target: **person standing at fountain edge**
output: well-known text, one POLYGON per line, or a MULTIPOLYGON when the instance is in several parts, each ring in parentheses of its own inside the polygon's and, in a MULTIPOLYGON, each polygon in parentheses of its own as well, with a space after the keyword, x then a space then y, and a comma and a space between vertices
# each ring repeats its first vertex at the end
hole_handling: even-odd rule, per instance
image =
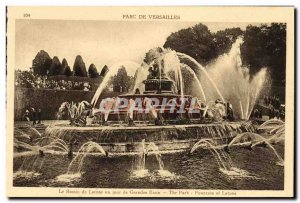
POLYGON ((30 121, 30 114, 29 116, 30 113, 28 109, 26 109, 24 116, 24 118, 26 121, 30 121))
POLYGON ((38 122, 38 124, 41 124, 42 116, 41 117, 42 111, 40 107, 38 110, 37 116, 38 122))
POLYGON ((35 109, 33 107, 32 109, 32 113, 31 111, 32 116, 33 126, 36 125, 36 118, 37 114, 36 116, 37 113, 35 109))
POLYGON ((92 113, 93 108, 91 104, 85 104, 85 107, 81 115, 81 117, 82 117, 86 120, 83 122, 87 125, 91 125, 93 120, 93 116, 94 117, 92 113))
POLYGON ((230 102, 230 100, 228 100, 228 102, 226 104, 227 116, 227 120, 232 121, 234 120, 233 110, 232 105, 230 102))

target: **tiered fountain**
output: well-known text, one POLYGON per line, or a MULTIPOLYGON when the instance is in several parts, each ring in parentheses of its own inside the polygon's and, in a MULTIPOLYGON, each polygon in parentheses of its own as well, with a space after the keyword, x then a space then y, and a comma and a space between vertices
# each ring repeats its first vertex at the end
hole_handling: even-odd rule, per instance
POLYGON ((179 150, 189 149, 200 139, 206 138, 213 139, 215 143, 222 145, 227 144, 234 138, 236 134, 244 132, 252 132, 255 130, 250 121, 246 121, 239 118, 233 118, 233 112, 232 105, 225 101, 218 88, 209 76, 205 69, 201 68, 212 83, 210 91, 215 91, 219 96, 208 102, 199 79, 193 74, 202 93, 201 100, 194 96, 190 95, 185 95, 183 89, 183 84, 179 59, 182 58, 189 59, 185 55, 171 51, 167 51, 160 53, 149 65, 143 68, 142 72, 147 73, 146 77, 138 72, 136 76, 146 78, 137 82, 131 94, 120 95, 116 98, 106 98, 98 101, 100 95, 110 76, 106 76, 93 98, 87 114, 83 115, 79 120, 92 119, 99 122, 89 123, 83 122, 82 126, 64 126, 60 125, 52 126, 46 129, 46 135, 53 136, 61 135, 58 137, 64 140, 68 143, 78 143, 71 148, 75 151, 85 142, 92 141, 100 144, 105 151, 112 153, 135 152, 139 151, 138 146, 141 141, 145 139, 145 146, 148 143, 155 143, 158 147, 160 151, 179 150), (173 71, 175 77, 171 78, 169 73, 173 71), (169 66, 179 66, 174 68, 169 66), (177 65, 173 63, 178 61, 177 65))

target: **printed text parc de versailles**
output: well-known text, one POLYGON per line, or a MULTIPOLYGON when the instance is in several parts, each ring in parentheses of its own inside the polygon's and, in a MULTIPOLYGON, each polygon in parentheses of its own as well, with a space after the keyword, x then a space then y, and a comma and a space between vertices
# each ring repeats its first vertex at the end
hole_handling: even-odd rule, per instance
POLYGON ((139 19, 143 20, 141 19, 157 20, 180 20, 180 15, 144 15, 128 14, 123 14, 122 17, 124 19, 139 19))

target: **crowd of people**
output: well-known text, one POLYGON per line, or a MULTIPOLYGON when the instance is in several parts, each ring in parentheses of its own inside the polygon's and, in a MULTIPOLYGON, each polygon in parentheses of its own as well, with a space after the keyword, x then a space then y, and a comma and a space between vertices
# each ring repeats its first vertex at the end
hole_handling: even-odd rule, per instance
POLYGON ((35 75, 29 71, 17 71, 16 73, 16 77, 15 84, 17 87, 28 88, 38 88, 45 89, 66 90, 76 90, 91 91, 92 87, 89 82, 78 81, 68 81, 61 79, 63 80, 55 80, 51 79, 46 76, 35 75))
MULTIPOLYGON (((263 99, 263 106, 265 106, 267 110, 266 115, 269 116, 269 119, 275 118, 279 119, 283 119, 285 115, 284 104, 281 104, 281 103, 278 97, 274 96, 264 96, 263 99)), ((252 116, 255 118, 262 118, 262 109, 254 109, 252 116)))
POLYGON ((279 98, 275 96, 264 96, 264 105, 268 107, 272 106, 272 107, 276 109, 280 109, 280 105, 281 105, 279 98))
POLYGON ((32 107, 32 109, 31 107, 29 111, 27 108, 24 115, 24 119, 23 120, 30 122, 30 121, 34 122, 32 123, 33 125, 40 124, 41 124, 42 120, 42 111, 40 107, 37 111, 36 109, 32 107))

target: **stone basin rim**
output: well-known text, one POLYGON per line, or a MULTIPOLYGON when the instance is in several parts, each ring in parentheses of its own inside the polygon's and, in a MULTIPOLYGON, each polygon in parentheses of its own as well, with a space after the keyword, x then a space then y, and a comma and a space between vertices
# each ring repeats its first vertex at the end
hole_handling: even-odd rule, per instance
POLYGON ((159 129, 181 129, 188 128, 207 127, 212 127, 216 126, 221 127, 226 125, 228 126, 232 126, 236 125, 241 126, 245 121, 241 122, 218 122, 206 124, 194 124, 174 125, 165 125, 159 126, 155 125, 135 126, 84 126, 82 127, 78 126, 74 126, 58 125, 60 124, 55 125, 51 125, 46 128, 50 128, 53 129, 72 130, 84 131, 103 130, 144 130, 150 129, 148 130, 154 129, 152 130, 159 129))

